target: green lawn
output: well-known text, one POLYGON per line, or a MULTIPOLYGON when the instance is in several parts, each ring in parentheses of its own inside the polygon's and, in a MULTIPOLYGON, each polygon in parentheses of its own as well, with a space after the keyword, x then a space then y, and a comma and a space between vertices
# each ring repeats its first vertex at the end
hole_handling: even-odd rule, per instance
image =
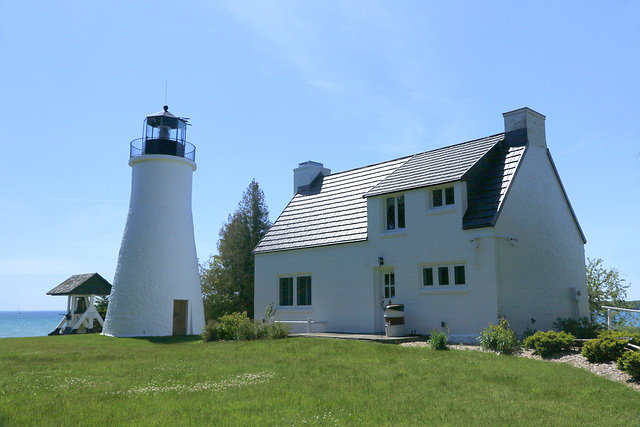
POLYGON ((193 339, 116 339, 94 335, 0 339, 0 425, 283 425, 481 425, 485 426, 502 425, 638 425, 640 418, 640 392, 567 365, 478 352, 436 351, 425 348, 405 348, 393 345, 339 340, 295 338, 271 341, 204 343, 193 339))

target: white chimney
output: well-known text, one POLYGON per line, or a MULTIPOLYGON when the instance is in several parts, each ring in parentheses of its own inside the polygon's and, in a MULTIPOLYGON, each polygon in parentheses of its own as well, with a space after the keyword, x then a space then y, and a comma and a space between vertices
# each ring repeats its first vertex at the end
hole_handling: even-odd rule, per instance
POLYGON ((503 114, 505 126, 505 133, 525 129, 528 142, 532 146, 546 148, 545 123, 545 116, 531 109, 525 107, 520 109, 504 113, 503 114))
POLYGON ((300 164, 294 171, 294 195, 298 193, 299 187, 307 186, 321 173, 325 176, 331 175, 331 170, 323 167, 322 163, 311 161, 307 161, 300 164))

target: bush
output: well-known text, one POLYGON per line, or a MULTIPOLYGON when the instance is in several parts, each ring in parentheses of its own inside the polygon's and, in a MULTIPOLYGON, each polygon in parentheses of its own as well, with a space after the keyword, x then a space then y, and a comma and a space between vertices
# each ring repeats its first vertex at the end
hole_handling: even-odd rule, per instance
POLYGON ((553 324, 555 329, 558 331, 570 334, 579 339, 592 339, 597 337, 602 330, 601 326, 592 322, 587 316, 579 319, 569 318, 560 318, 559 316, 553 324))
POLYGON ((626 339, 630 343, 636 345, 640 345, 640 333, 636 332, 633 328, 625 328, 621 330, 610 331, 616 336, 622 339, 626 339))
POLYGON ((206 323, 203 333, 202 332, 201 336, 205 342, 211 341, 215 341, 229 339, 223 325, 218 322, 214 320, 211 320, 206 323))
POLYGON ((263 337, 267 339, 280 339, 285 338, 289 335, 290 329, 290 325, 283 323, 267 323, 262 325, 261 329, 263 332, 263 337))
POLYGON ((429 341, 429 346, 434 350, 446 350, 447 348, 448 337, 446 333, 442 331, 432 330, 429 341))
POLYGON ((630 342, 636 345, 640 345, 640 327, 632 325, 617 325, 615 330, 622 333, 624 336, 632 338, 630 342))
POLYGON ((628 341, 620 337, 620 334, 613 331, 604 331, 598 335, 598 338, 587 341, 583 347, 582 354, 590 363, 603 363, 616 360, 621 357, 625 350, 625 346, 628 341))
POLYGON ((289 327, 287 324, 275 323, 257 323, 249 319, 246 312, 234 313, 220 317, 217 321, 210 321, 206 324, 204 332, 201 335, 204 341, 235 340, 252 340, 261 338, 272 339, 286 338, 289 333, 289 327))
POLYGON ((541 357, 546 358, 550 357, 550 356, 563 350, 569 350, 574 343, 575 339, 573 335, 562 332, 548 331, 550 332, 543 332, 539 331, 524 340, 523 344, 525 348, 534 349, 541 357))
POLYGON ((538 332, 536 329, 529 326, 521 333, 520 337, 521 341, 522 341, 529 337, 534 335, 537 331, 538 332))
POLYGON ((630 374, 634 380, 640 380, 640 353, 635 351, 626 351, 617 361, 617 368, 630 374))
POLYGON ((509 327, 509 323, 504 319, 500 319, 499 324, 497 325, 490 324, 489 327, 480 332, 480 336, 478 337, 481 347, 495 351, 504 354, 511 354, 520 347, 515 332, 509 327))

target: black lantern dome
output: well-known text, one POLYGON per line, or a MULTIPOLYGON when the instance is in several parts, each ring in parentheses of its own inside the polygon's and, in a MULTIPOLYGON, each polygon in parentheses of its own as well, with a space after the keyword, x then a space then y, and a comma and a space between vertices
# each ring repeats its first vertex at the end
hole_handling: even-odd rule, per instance
POLYGON ((186 131, 188 119, 175 116, 168 111, 168 106, 164 106, 163 111, 151 115, 146 118, 144 122, 143 138, 132 141, 131 146, 131 157, 136 157, 141 155, 158 154, 182 157, 195 161, 195 146, 186 141, 186 131))

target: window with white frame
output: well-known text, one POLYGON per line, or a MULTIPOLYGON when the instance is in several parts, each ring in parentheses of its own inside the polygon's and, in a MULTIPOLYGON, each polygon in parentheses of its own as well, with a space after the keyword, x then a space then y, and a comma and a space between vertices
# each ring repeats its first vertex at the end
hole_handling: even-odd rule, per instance
POLYGON ((312 285, 311 276, 295 276, 291 277, 281 277, 279 280, 279 304, 281 307, 294 306, 311 306, 312 302, 312 285))
POLYGON ((279 296, 280 306, 293 306, 293 277, 282 277, 279 281, 279 296))
POLYGON ((451 288, 450 285, 462 287, 467 285, 466 276, 466 270, 465 265, 454 265, 444 265, 423 267, 423 286, 426 288, 451 288))
POLYGON ((405 208, 404 195, 397 195, 399 196, 390 197, 386 198, 385 202, 386 222, 386 230, 391 231, 391 230, 404 229, 405 227, 405 208))
POLYGON ((449 206, 453 206, 455 203, 455 195, 453 185, 448 187, 440 188, 431 190, 431 207, 436 208, 449 206))
POLYGON ((393 298, 395 298, 395 276, 394 272, 387 272, 389 273, 384 273, 384 298, 388 299, 393 298))
POLYGON ((297 287, 296 285, 297 297, 297 306, 311 306, 311 276, 296 277, 297 287))

